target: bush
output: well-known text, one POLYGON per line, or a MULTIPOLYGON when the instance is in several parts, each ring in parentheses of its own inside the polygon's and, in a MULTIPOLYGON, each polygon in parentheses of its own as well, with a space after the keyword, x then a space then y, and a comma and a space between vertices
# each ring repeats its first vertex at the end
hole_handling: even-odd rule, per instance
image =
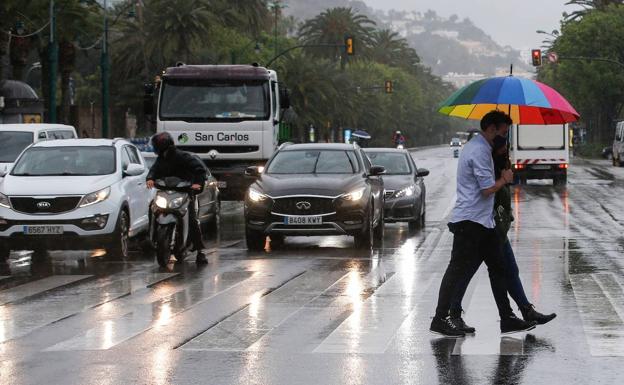
POLYGON ((602 158, 602 152, 603 148, 607 146, 606 144, 602 143, 587 143, 585 144, 577 145, 574 149, 574 153, 575 155, 587 158, 602 158))

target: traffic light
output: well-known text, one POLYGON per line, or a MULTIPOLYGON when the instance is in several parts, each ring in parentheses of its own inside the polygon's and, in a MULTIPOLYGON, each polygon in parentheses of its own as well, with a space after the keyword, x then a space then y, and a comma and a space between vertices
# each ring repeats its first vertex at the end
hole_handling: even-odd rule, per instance
POLYGON ((354 44, 353 37, 346 37, 345 40, 345 48, 346 54, 350 56, 354 55, 354 44))
POLYGON ((387 94, 391 94, 393 91, 393 85, 392 80, 386 80, 384 83, 384 87, 385 91, 387 94))
POLYGON ((537 67, 542 65, 542 57, 541 50, 539 49, 534 49, 531 51, 532 61, 532 65, 537 67))

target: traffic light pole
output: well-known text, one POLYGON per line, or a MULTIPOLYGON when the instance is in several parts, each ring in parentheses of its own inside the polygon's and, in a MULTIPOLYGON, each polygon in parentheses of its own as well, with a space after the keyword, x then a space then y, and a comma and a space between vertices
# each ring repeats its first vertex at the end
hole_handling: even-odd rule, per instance
POLYGON ((299 45, 291 47, 281 52, 267 62, 266 67, 270 67, 270 65, 274 63, 277 59, 289 52, 296 49, 302 48, 306 48, 329 47, 337 47, 346 48, 347 46, 343 44, 302 44, 304 45, 299 45))
POLYGON ((108 25, 107 4, 107 0, 104 0, 103 6, 104 18, 104 33, 102 42, 101 67, 101 79, 102 85, 101 89, 102 95, 102 137, 106 139, 109 135, 109 68, 108 45, 108 25))
POLYGON ((56 13, 54 0, 50 0, 50 31, 48 51, 49 69, 49 84, 48 107, 48 121, 52 123, 57 123, 56 94, 58 63, 58 44, 56 38, 56 13))

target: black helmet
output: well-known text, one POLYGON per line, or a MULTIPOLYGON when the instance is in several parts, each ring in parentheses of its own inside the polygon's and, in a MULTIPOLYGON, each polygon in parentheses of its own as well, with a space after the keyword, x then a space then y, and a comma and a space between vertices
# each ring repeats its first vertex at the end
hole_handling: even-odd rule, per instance
POLYGON ((152 146, 154 148, 154 152, 159 155, 163 154, 171 147, 175 145, 174 141, 170 134, 166 132, 162 132, 154 135, 151 140, 152 146))

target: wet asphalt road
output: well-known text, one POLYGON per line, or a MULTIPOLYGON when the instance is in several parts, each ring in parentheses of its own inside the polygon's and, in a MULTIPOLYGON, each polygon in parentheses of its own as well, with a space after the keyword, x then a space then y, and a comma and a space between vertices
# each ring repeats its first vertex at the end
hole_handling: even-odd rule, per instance
POLYGON ((112 261, 93 252, 53 252, 46 256, 32 256, 29 252, 13 253, 8 270, 0 272, 0 384, 437 384, 620 384, 624 382, 624 284, 623 265, 624 169, 614 169, 605 161, 575 161, 570 169, 569 186, 555 188, 547 182, 514 188, 515 221, 510 233, 527 295, 539 310, 558 312, 556 320, 529 333, 500 337, 497 313, 484 266, 473 280, 465 299, 466 321, 477 328, 477 335, 459 340, 439 339, 427 332, 441 277, 448 262, 452 238, 445 226, 454 198, 456 160, 447 147, 414 152, 417 166, 429 168, 426 229, 410 234, 406 225, 388 224, 383 245, 369 254, 354 250, 350 237, 288 238, 283 248, 253 254, 244 248, 241 205, 226 204, 219 234, 210 238, 210 265, 199 268, 191 261, 165 271, 138 253, 129 261, 112 261))

